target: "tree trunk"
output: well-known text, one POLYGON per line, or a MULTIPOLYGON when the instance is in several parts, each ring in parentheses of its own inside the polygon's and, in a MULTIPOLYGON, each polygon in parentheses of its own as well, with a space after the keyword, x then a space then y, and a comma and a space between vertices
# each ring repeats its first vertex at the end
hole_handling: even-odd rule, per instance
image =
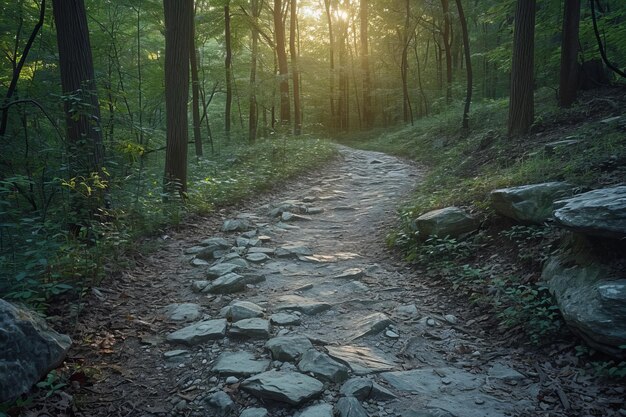
POLYGON ((580 12, 581 5, 580 0, 567 0, 564 5, 564 15, 562 29, 559 93, 559 105, 566 108, 571 106, 576 99, 576 95, 578 86, 578 58, 579 41, 578 36, 579 32, 580 12))
POLYGON ((199 102, 200 98, 199 87, 198 60, 198 55, 195 46, 195 23, 193 18, 192 23, 190 45, 190 61, 192 85, 192 106, 193 128, 194 141, 196 154, 198 158, 203 156, 203 147, 201 133, 201 129, 200 106, 199 102))
POLYGON ((330 75, 329 79, 330 89, 330 112, 331 126, 333 129, 337 128, 335 105, 335 93, 334 89, 335 83, 335 41, 334 32, 331 9, 331 0, 324 0, 325 8, 327 17, 329 34, 329 57, 330 75))
POLYGON ((290 97, 289 84, 288 63, 285 45, 285 25, 283 11, 283 5, 282 0, 274 0, 274 5, 273 16, 276 53, 278 61, 279 79, 280 103, 280 123, 283 125, 288 125, 290 121, 290 97))
POLYGON ((467 84, 466 97, 463 115, 462 127, 465 129, 469 129, 469 114, 472 96, 473 80, 470 46, 467 24, 461 0, 455 0, 457 7, 462 31, 463 45, 466 66, 467 84))
POLYGON ((293 90, 294 106, 294 135, 299 136, 302 130, 301 111, 300 82, 299 77, 298 58, 296 45, 297 13, 297 0, 291 0, 290 27, 290 53, 292 69, 293 90))
POLYGON ((449 0, 441 0, 443 12, 444 19, 443 34, 442 33, 446 60, 446 99, 447 103, 450 103, 452 98, 452 60, 451 53, 450 36, 450 32, 451 24, 450 26, 449 5, 449 0))
POLYGON ((256 142, 258 122, 258 109, 256 95, 257 86, 256 85, 257 60, 259 35, 257 24, 261 9, 259 4, 259 0, 251 0, 250 4, 253 22, 251 26, 251 52, 250 75, 249 117, 248 130, 248 138, 250 143, 256 142))
POLYGON ((187 158, 188 136, 188 121, 187 108, 189 92, 189 69, 191 45, 191 29, 193 17, 193 0, 164 0, 165 32, 165 93, 167 138, 164 179, 164 193, 166 197, 178 193, 180 197, 184 199, 187 188, 187 158))
POLYGON ((408 59, 408 50, 412 34, 409 27, 410 25, 410 0, 405 0, 405 12, 406 12, 404 29, 400 36, 402 43, 401 68, 401 74, 403 97, 403 119, 405 123, 411 122, 413 125, 413 117, 408 85, 408 76, 409 72, 408 59))
POLYGON ((527 133, 532 125, 534 117, 534 94, 533 90, 534 72, 534 38, 535 20, 536 0, 518 0, 515 14, 514 35, 511 78, 511 90, 508 120, 508 135, 517 135, 527 133))
POLYGON ((225 68, 226 90, 226 98, 224 118, 225 128, 224 128, 226 137, 230 138, 231 124, 232 98, 233 94, 232 81, 232 52, 231 31, 230 0, 227 0, 224 10, 225 34, 225 68))
POLYGON ((373 127, 374 123, 372 112, 371 95, 371 84, 369 64, 369 59, 368 12, 369 7, 368 0, 360 0, 360 32, 361 54, 361 64, 363 91, 363 119, 365 128, 370 129, 373 127))

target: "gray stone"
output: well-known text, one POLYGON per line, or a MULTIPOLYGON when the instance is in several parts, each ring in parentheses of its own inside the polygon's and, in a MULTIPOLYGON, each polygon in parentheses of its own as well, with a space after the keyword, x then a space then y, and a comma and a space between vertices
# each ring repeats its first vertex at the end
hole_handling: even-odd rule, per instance
POLYGON ((396 307, 395 312, 399 315, 408 317, 412 318, 416 318, 419 314, 417 308, 415 304, 411 304, 409 305, 403 305, 396 307))
POLYGON ((293 295, 287 295, 279 298, 280 303, 275 309, 279 311, 286 310, 299 311, 304 314, 309 315, 314 315, 326 311, 332 307, 330 304, 299 296, 293 295))
POLYGON ((445 410, 432 408, 426 408, 421 410, 407 410, 402 413, 402 417, 458 417, 445 410))
POLYGON ((236 322, 243 319, 253 318, 258 317, 262 317, 264 313, 261 307, 253 303, 246 301, 234 301, 229 305, 225 307, 220 310, 220 316, 225 318, 232 322, 236 322))
POLYGON ((242 266, 230 263, 220 263, 213 266, 207 270, 207 277, 212 278, 217 278, 236 271, 239 271, 244 268, 242 266))
POLYGON ((334 411, 336 416, 341 417, 368 417, 368 414, 359 401, 359 400, 354 397, 343 397, 336 403, 334 411))
POLYGON ((197 304, 191 303, 183 303, 179 304, 172 304, 168 305, 165 309, 168 319, 175 321, 193 321, 198 319, 201 315, 201 306, 197 304))
POLYGON ((163 357, 167 359, 172 358, 179 356, 185 355, 185 354, 189 353, 189 350, 179 349, 177 350, 167 351, 163 353, 163 357))
POLYGON ((300 215, 289 212, 283 212, 281 216, 281 220, 285 222, 296 221, 309 221, 312 219, 309 217, 300 215))
POLYGON ((568 326, 587 341, 592 347, 607 354, 621 358, 625 355, 620 346, 626 345, 626 278, 622 275, 621 279, 606 279, 612 273, 607 267, 592 263, 585 265, 579 265, 566 258, 555 256, 545 263, 542 275, 542 280, 547 283, 550 291, 554 296, 564 319, 568 326))
POLYGON ((259 254, 274 255, 275 253, 275 249, 271 248, 263 247, 253 247, 248 249, 248 254, 259 254))
POLYGON ((307 408, 300 412, 295 414, 294 417, 333 417, 333 407, 329 404, 324 403, 322 404, 314 405, 307 408))
POLYGON ((236 384, 240 381, 239 380, 237 377, 234 376, 230 376, 226 378, 225 382, 227 385, 231 385, 236 384))
POLYGON ((270 361, 265 359, 256 359, 253 354, 246 352, 224 352, 219 355, 211 371, 224 375, 245 376, 249 376, 267 371, 270 365, 270 361))
POLYGON ((340 394, 344 396, 351 396, 356 398, 361 401, 368 399, 383 401, 392 400, 398 397, 385 388, 381 386, 372 380, 367 378, 351 378, 343 384, 340 390, 340 394))
POLYGON ((264 400, 267 399, 279 401, 294 405, 298 405, 319 396, 323 392, 324 386, 320 381, 305 375, 295 372, 269 371, 264 373, 254 376, 243 381, 240 386, 243 390, 252 394, 264 400))
POLYGON ((229 331, 230 336, 262 339, 269 338, 270 332, 270 322, 267 320, 259 318, 248 318, 233 323, 229 331))
POLYGON ((374 313, 354 321, 350 327, 355 329, 350 338, 352 340, 379 333, 391 324, 393 323, 388 316, 383 313, 374 313))
POLYGON ((211 282, 207 280, 197 280, 192 282, 192 290, 197 293, 201 292, 211 284, 211 282))
POLYGON ((268 411, 264 408, 248 408, 241 413, 239 417, 269 417, 269 415, 268 411))
POLYGON ((254 224, 250 220, 246 219, 231 219, 227 220, 223 223, 222 230, 224 232, 246 232, 255 229, 254 224))
POLYGON ((301 325, 301 317, 295 314, 285 313, 278 313, 271 315, 270 320, 273 324, 280 326, 301 325))
POLYGON ((220 339, 225 336, 227 321, 224 319, 218 319, 216 320, 208 320, 199 322, 183 328, 168 335, 167 340, 173 343, 178 343, 190 346, 197 345, 210 340, 220 339))
POLYGON ((358 268, 352 268, 346 270, 339 274, 333 277, 333 278, 338 279, 359 279, 363 277, 364 276, 364 272, 362 269, 358 268))
POLYGON ((618 186, 610 188, 600 189, 577 195, 571 198, 556 202, 554 216, 558 223, 567 228, 576 232, 590 235, 618 239, 626 239, 626 186, 618 186))
POLYGON ((192 246, 194 247, 187 248, 184 250, 184 254, 189 255, 195 255, 199 253, 205 249, 205 247, 201 246, 192 246))
POLYGON ((236 253, 232 254, 237 256, 230 258, 232 259, 224 260, 220 263, 222 264, 229 265, 235 265, 240 267, 243 269, 248 268, 248 263, 236 253))
POLYGON ((261 263, 271 259, 267 254, 263 253, 250 253, 246 256, 246 260, 247 260, 254 263, 261 263))
POLYGON ((360 375, 365 375, 373 373, 384 372, 392 370, 396 368, 394 363, 397 359, 394 357, 380 352, 373 348, 365 348, 354 346, 324 346, 331 357, 350 367, 355 374, 360 375))
POLYGON ((298 364, 298 368, 303 372, 312 373, 316 378, 325 380, 330 382, 339 383, 345 381, 348 377, 349 369, 342 364, 335 361, 325 354, 317 351, 315 349, 311 349, 305 352, 298 364))
POLYGON ((422 215, 414 221, 421 237, 425 238, 429 236, 450 237, 456 237, 477 230, 479 224, 478 220, 461 209, 457 207, 449 207, 432 211, 422 215))
POLYGON ((203 249, 195 255, 196 257, 206 261, 218 258, 219 252, 226 250, 230 248, 230 244, 226 240, 222 238, 210 238, 201 242, 203 249))
POLYGON ((60 334, 49 328, 46 322, 35 313, 0 299, 0 402, 10 401, 25 393, 51 370, 61 365, 72 342, 68 336, 60 334))
POLYGON ((234 273, 231 273, 224 275, 211 282, 200 291, 207 293, 220 294, 230 294, 243 291, 245 290, 247 285, 261 282, 265 280, 263 276, 252 274, 241 275, 234 273))
POLYGON ((275 253, 277 257, 284 258, 296 258, 299 256, 309 256, 313 255, 313 251, 311 249, 304 246, 292 245, 287 245, 276 249, 275 253))
POLYGON ((399 390, 416 393, 422 395, 437 396, 442 386, 450 386, 451 389, 462 391, 474 390, 480 388, 484 383, 482 376, 473 374, 460 369, 449 367, 448 368, 426 369, 416 369, 408 371, 387 372, 380 374, 390 385, 399 390))
POLYGON ((530 223, 541 224, 547 220, 551 219, 555 201, 572 194, 572 185, 562 182, 550 182, 500 189, 492 191, 490 195, 492 206, 496 212, 502 215, 524 223, 530 223))
POLYGON ((199 258, 193 258, 190 263, 191 263, 192 266, 197 267, 205 267, 210 265, 211 264, 207 261, 199 258))
POLYGON ((315 215, 324 213, 325 209, 321 207, 308 207, 306 213, 308 214, 315 215))
POLYGON ((488 377, 501 380, 504 382, 509 383, 514 381, 517 382, 526 379, 524 375, 507 365, 500 363, 494 363, 488 371, 488 377))
POLYGON ((207 402, 209 406, 214 412, 216 416, 228 416, 234 413, 236 409, 236 407, 229 395, 222 391, 218 391, 212 395, 208 398, 207 402))
POLYGON ((283 361, 294 362, 300 358, 304 353, 313 348, 313 346, 309 339, 300 335, 293 336, 281 336, 273 338, 267 341, 264 347, 270 351, 273 359, 279 361, 283 361))

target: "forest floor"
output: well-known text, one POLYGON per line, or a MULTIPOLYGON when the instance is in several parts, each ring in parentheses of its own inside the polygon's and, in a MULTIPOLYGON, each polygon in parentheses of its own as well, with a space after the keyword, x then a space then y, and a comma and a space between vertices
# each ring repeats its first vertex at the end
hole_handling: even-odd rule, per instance
MULTIPOLYGON (((83 313, 65 329, 75 339, 66 364, 71 385, 51 393, 23 415, 54 416, 191 416, 238 415, 247 408, 265 408, 270 416, 292 416, 312 405, 320 405, 305 415, 332 416, 331 407, 342 416, 462 417, 545 416, 626 416, 623 384, 603 380, 578 367, 570 342, 538 350, 510 345, 493 326, 492 321, 445 285, 408 266, 386 248, 385 236, 397 219, 396 211, 423 176, 418 167, 384 154, 341 147, 339 159, 245 205, 241 210, 226 209, 208 218, 197 218, 159 238, 160 249, 135 261, 137 266, 114 277, 104 288, 94 289, 84 300, 83 313), (227 295, 193 292, 194 281, 206 280, 208 265, 192 266, 192 248, 209 238, 224 237, 232 247, 244 232, 222 233, 223 221, 237 218, 253 224, 237 250, 244 260, 254 252, 268 254, 266 259, 237 272, 251 278, 240 292, 227 295), (294 322, 286 326, 250 319, 248 327, 228 322, 226 331, 220 327, 203 343, 187 340, 188 345, 178 345, 167 340, 169 334, 198 321, 220 319, 220 311, 236 299, 254 303, 262 308, 265 320, 294 322), (310 351, 300 363, 273 359, 264 345, 271 337, 306 335, 318 353, 329 354, 349 369, 310 351), (352 377, 359 375, 380 385, 363 390, 363 408, 339 399, 346 368, 352 377), (301 387, 301 392, 288 394, 292 405, 272 400, 271 387, 288 381, 282 392, 301 387), (198 313, 191 309, 186 321, 172 320, 172 304, 197 303, 198 313), (265 384, 243 380, 266 369, 280 370, 283 374, 266 374, 265 384), (298 367, 325 383, 322 389, 309 379, 297 385, 298 367), (296 216, 271 217, 270 211, 284 203, 296 216)), ((240 259, 227 249, 218 263, 240 259)), ((294 337, 283 349, 296 348, 303 343, 294 337)))

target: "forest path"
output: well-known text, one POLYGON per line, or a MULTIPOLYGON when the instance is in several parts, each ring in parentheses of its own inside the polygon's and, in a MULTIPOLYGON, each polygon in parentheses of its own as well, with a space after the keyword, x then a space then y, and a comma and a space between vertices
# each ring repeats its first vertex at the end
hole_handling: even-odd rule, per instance
POLYGON ((72 356, 83 358, 86 368, 98 369, 97 382, 81 397, 80 415, 183 416, 293 416, 313 405, 301 416, 339 416, 465 417, 538 416, 540 379, 523 351, 498 347, 470 321, 465 308, 451 301, 441 288, 430 288, 415 272, 388 256, 383 237, 396 218, 396 210, 420 179, 419 169, 391 156, 341 147, 341 160, 303 178, 237 214, 230 213, 165 238, 165 246, 123 276, 91 303, 78 331, 87 342, 72 356), (239 229, 232 232, 217 231, 226 219, 228 227, 239 229), (207 273, 219 277, 209 281, 207 273))

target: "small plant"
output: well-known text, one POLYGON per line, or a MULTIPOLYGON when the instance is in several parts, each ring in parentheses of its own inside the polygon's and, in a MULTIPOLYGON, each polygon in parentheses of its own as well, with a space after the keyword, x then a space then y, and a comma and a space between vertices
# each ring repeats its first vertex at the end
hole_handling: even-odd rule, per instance
POLYGON ((54 369, 47 376, 45 380, 40 382, 35 385, 46 392, 45 398, 48 398, 61 389, 68 385, 62 381, 60 377, 54 369))

